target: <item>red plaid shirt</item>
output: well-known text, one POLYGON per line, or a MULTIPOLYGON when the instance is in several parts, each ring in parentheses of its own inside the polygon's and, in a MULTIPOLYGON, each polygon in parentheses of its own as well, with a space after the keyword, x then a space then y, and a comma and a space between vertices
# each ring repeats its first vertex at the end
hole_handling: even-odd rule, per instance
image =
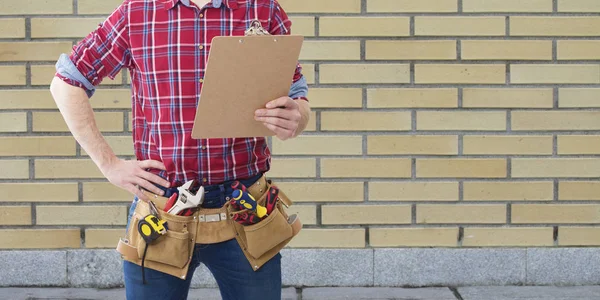
MULTIPOLYGON (((57 63, 57 76, 68 83, 86 89, 89 95, 93 95, 93 86, 97 86, 105 77, 114 78, 123 67, 129 68, 131 77, 134 151, 138 160, 152 159, 163 162, 168 171, 152 170, 157 174, 167 179, 173 184, 179 184, 196 178, 207 184, 214 184, 229 180, 248 177, 270 170, 270 152, 264 137, 247 138, 191 139, 191 132, 212 39, 216 36, 243 35, 252 20, 258 18, 266 30, 275 35, 290 34, 291 22, 276 0, 214 0, 201 8, 185 0, 125 0, 99 27, 76 45, 68 58, 85 80, 79 80, 70 72, 62 72, 57 63)), ((292 82, 305 82, 299 64, 292 82)), ((302 93, 296 99, 306 99, 302 93)))

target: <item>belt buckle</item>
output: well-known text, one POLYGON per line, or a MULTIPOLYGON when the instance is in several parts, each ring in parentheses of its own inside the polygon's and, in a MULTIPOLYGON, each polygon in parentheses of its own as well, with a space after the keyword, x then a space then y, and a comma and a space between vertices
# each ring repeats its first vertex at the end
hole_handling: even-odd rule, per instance
POLYGON ((222 214, 218 214, 200 215, 199 217, 199 221, 208 223, 211 222, 216 222, 223 221, 227 219, 227 215, 224 213, 220 213, 222 214))

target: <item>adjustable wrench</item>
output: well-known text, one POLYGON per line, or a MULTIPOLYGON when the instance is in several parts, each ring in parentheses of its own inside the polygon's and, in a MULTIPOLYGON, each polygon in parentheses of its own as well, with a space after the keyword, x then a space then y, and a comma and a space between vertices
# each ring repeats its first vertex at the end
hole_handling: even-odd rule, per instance
POLYGON ((204 189, 202 185, 194 195, 190 190, 196 182, 195 179, 187 182, 183 185, 177 188, 179 192, 177 200, 171 208, 167 212, 170 214, 178 215, 182 211, 189 208, 194 208, 199 206, 203 203, 204 197, 204 189))

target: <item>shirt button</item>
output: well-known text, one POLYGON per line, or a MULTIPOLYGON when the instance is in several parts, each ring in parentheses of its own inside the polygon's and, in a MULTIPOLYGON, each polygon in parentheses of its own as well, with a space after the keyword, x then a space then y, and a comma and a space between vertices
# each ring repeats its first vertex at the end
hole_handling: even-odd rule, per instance
POLYGON ((202 83, 205 81, 203 79, 199 79, 199 82, 202 83))
POLYGON ((207 178, 203 178, 202 180, 203 182, 207 182, 207 178))
POLYGON ((200 18, 203 18, 204 16, 203 12, 202 14, 201 12, 199 15, 200 18))
POLYGON ((205 48, 201 45, 200 44, 199 49, 203 49, 205 48))
POLYGON ((208 149, 207 148, 207 147, 203 145, 202 148, 204 150, 208 149))

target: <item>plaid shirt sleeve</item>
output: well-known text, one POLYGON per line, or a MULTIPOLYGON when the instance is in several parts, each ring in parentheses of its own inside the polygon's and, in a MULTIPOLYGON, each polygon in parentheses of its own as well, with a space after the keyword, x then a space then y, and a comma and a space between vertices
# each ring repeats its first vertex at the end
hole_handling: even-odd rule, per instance
MULTIPOLYGON (((273 7, 271 17, 271 26, 268 31, 273 35, 291 35, 291 27, 292 23, 289 19, 286 13, 280 5, 277 0, 273 0, 273 7)), ((292 85, 290 90, 289 97, 293 99, 299 99, 308 100, 307 95, 308 89, 306 80, 302 73, 302 66, 298 62, 295 72, 292 85)))
POLYGON ((128 10, 129 0, 125 0, 118 8, 93 31, 73 47, 71 54, 67 57, 63 55, 57 64, 57 71, 56 76, 71 85, 80 87, 85 89, 90 97, 93 93, 94 87, 99 85, 104 78, 108 76, 109 78, 114 79, 121 69, 130 65, 131 59, 129 47, 128 24, 128 10))

